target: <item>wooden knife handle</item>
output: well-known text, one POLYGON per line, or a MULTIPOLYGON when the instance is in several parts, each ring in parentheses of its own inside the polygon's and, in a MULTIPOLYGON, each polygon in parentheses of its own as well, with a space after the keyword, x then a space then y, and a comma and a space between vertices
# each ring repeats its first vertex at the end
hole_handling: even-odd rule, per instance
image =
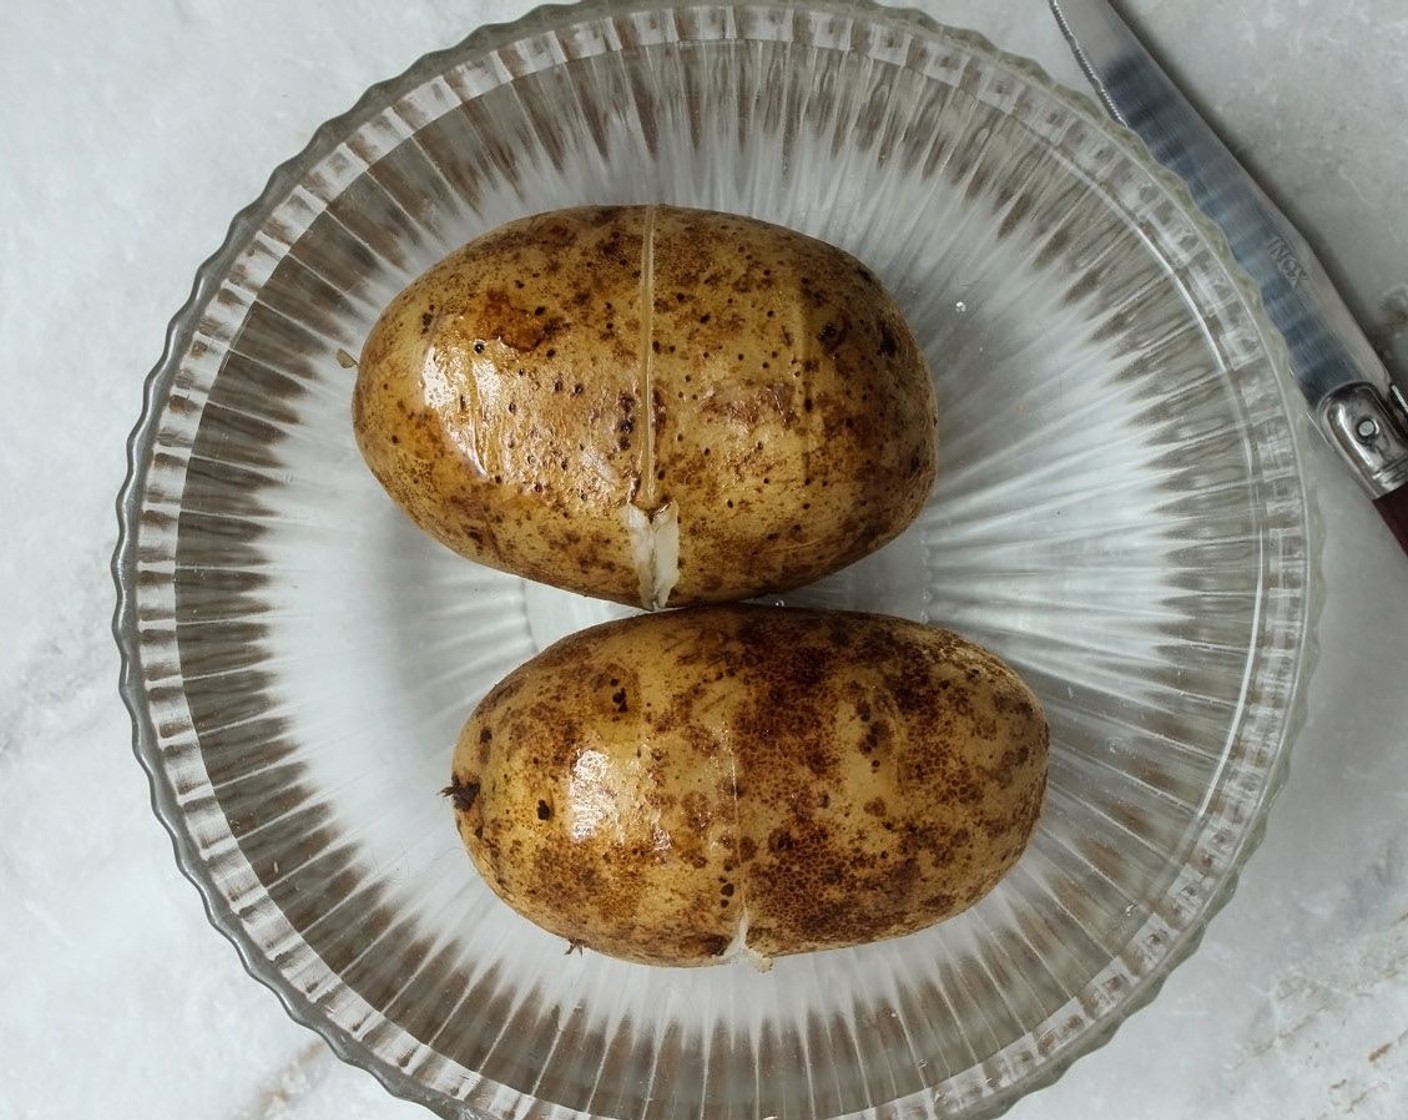
POLYGON ((1386 495, 1375 500, 1375 506, 1394 534, 1403 550, 1408 553, 1408 485, 1404 485, 1386 495))

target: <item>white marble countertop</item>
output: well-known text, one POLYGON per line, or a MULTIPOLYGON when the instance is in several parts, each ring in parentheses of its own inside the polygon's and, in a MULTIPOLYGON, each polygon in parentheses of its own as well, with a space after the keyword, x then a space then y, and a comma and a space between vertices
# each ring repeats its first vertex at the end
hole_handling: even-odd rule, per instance
MULTIPOLYGON (((109 565, 126 436, 140 408, 142 378, 159 355, 165 325, 234 212, 256 196, 269 172, 371 84, 485 22, 520 15, 527 3, 340 0, 115 0, 108 4, 9 0, 0 9, 0 418, 0 507, 7 530, 0 560, 0 944, 0 1120, 76 1117, 384 1120, 425 1114, 339 1061, 243 971, 232 949, 208 924, 148 806, 146 779, 129 752, 130 724, 118 698, 109 565)), ((1310 688, 1310 717, 1264 843, 1195 957, 1174 973, 1160 997, 1055 1086, 1018 1104, 1012 1120, 1217 1117, 1398 1118, 1408 1114, 1408 560, 1324 449, 1317 457, 1328 537, 1321 667, 1310 688)), ((1408 152, 1401 133, 1408 96, 1408 11, 1401 0, 1229 0, 1216 6, 1130 0, 1129 9, 1348 277, 1354 305, 1371 317, 1408 271, 1408 152)), ((1080 82, 1041 0, 928 0, 929 12, 1040 60, 1062 81, 1080 82)))

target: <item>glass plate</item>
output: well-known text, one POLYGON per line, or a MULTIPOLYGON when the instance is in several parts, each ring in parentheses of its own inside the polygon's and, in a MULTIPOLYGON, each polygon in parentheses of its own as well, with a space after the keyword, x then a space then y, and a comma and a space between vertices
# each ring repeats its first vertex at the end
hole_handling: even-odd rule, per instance
POLYGON ((306 151, 280 169, 201 272, 150 381, 121 502, 118 633, 138 752, 181 863, 252 972, 343 1056, 444 1116, 686 1118, 992 1116, 1104 1039, 1193 947, 1256 841, 1281 778, 1311 653, 1317 552, 1281 346, 1219 237, 1137 144, 1029 64, 916 15, 863 5, 746 2, 546 8, 425 59, 319 130, 306 151), (1039 691, 1054 728, 1050 791, 1037 836, 1017 868, 973 910, 914 937, 778 961, 774 970, 649 968, 576 952, 517 917, 475 877, 441 794, 459 725, 489 685, 558 635, 621 611, 463 562, 413 528, 373 481, 353 446, 347 366, 382 306, 415 275, 472 235, 522 214, 585 202, 661 201, 753 214, 841 245, 876 271, 901 303, 930 359, 941 404, 942 476, 919 522, 884 551, 786 601, 883 611, 951 626, 996 650, 1039 691))

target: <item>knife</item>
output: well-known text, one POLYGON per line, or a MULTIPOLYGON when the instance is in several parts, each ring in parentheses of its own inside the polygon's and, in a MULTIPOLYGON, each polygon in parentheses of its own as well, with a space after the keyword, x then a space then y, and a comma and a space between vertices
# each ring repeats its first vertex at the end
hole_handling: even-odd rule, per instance
POLYGON ((1403 548, 1408 553, 1408 395, 1396 385, 1302 236, 1276 207, 1186 99, 1107 0, 1048 0, 1052 13, 1078 63, 1110 116, 1139 136, 1156 159, 1183 180, 1200 209, 1223 229, 1233 254, 1260 289, 1268 316, 1286 338, 1293 375, 1322 434, 1358 479, 1403 548))

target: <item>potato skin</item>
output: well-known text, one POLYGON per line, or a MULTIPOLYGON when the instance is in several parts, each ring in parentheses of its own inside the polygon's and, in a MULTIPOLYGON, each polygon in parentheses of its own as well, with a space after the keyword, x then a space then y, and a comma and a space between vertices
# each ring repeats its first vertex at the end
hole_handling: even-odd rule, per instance
POLYGON ((898 534, 918 514, 931 489, 937 470, 937 411, 929 369, 903 316, 872 273, 854 258, 819 240, 733 215, 660 207, 654 217, 652 330, 661 347, 652 356, 652 381, 656 410, 656 494, 679 504, 681 581, 671 605, 730 601, 802 586, 865 556, 898 534))
POLYGON ((417 524, 453 550, 476 561, 580 593, 646 607, 665 605, 643 596, 640 552, 633 549, 623 512, 673 510, 679 523, 678 579, 667 599, 670 606, 734 600, 801 586, 862 557, 897 535, 919 512, 936 476, 937 408, 925 361, 899 309, 860 261, 823 242, 751 218, 661 206, 575 208, 513 221, 469 243, 416 280, 388 306, 363 347, 352 406, 356 441, 374 475, 417 524))
POLYGON ((451 787, 457 825, 471 858, 492 890, 524 916, 573 942, 620 958, 663 965, 709 965, 744 949, 756 959, 853 945, 914 932, 963 910, 992 888, 1019 857, 1036 824, 1045 787, 1049 732, 1039 702, 1021 680, 993 655, 945 630, 883 616, 731 604, 640 616, 579 632, 555 644, 510 674, 486 696, 465 725, 455 751, 451 787))
POLYGON ((638 425, 642 398, 638 353, 642 316, 639 270, 645 215, 640 210, 586 209, 534 217, 497 228, 438 263, 392 300, 369 335, 361 354, 353 399, 354 432, 363 457, 384 488, 417 524, 456 552, 492 567, 594 596, 639 604, 631 550, 619 517, 638 482, 640 449, 638 425))

